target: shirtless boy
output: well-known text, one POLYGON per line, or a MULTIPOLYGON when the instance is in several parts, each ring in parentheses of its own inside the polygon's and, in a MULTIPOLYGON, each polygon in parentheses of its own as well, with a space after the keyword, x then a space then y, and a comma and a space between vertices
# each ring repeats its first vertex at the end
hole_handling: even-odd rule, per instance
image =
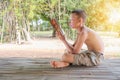
POLYGON ((71 28, 75 29, 76 31, 77 29, 77 38, 73 45, 72 45, 66 41, 66 40, 65 36, 61 35, 58 32, 58 36, 60 39, 65 45, 67 49, 67 50, 62 57, 62 60, 60 61, 52 61, 50 62, 51 66, 55 68, 59 68, 66 67, 72 64, 72 65, 76 65, 91 66, 95 66, 100 64, 102 56, 103 56, 104 51, 104 47, 103 43, 101 39, 95 32, 96 31, 91 30, 91 29, 85 26, 86 16, 86 14, 84 10, 76 10, 72 11, 70 18, 71 18, 70 20, 70 24, 71 28), (82 51, 81 49, 84 43, 87 45, 88 50, 82 51))

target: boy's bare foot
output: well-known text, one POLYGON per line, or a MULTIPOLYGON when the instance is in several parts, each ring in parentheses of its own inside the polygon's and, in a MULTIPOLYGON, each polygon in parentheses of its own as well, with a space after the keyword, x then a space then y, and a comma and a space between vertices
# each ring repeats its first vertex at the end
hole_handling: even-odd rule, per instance
POLYGON ((57 68, 61 68, 69 66, 69 63, 61 61, 51 61, 50 63, 52 67, 57 68))

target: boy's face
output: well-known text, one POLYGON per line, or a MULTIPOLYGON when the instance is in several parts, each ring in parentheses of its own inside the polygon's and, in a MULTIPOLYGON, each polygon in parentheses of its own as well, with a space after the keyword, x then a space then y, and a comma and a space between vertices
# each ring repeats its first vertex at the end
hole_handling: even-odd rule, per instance
POLYGON ((70 21, 69 24, 71 28, 78 29, 76 28, 80 27, 81 23, 81 18, 77 15, 74 13, 72 13, 70 17, 70 21))

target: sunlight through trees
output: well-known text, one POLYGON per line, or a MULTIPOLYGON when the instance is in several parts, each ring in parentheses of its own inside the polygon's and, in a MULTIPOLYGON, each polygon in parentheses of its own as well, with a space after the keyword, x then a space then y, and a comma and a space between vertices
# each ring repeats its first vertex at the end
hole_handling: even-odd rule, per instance
POLYGON ((51 26, 49 22, 50 17, 51 18, 55 18, 57 19, 59 23, 66 32, 67 35, 68 33, 68 36, 74 35, 75 31, 71 30, 68 26, 69 16, 71 11, 75 9, 84 9, 86 12, 88 17, 87 20, 86 25, 89 27, 98 31, 111 31, 120 33, 120 0, 0 0, 0 39, 1 43, 6 42, 10 42, 20 40, 28 40, 30 39, 30 32, 34 31, 49 30, 53 30, 53 35, 55 35, 55 32, 51 26), (39 24, 39 21, 42 20, 42 23, 39 24), (25 31, 27 31, 27 35, 26 33, 25 31), (28 38, 29 36, 29 39, 26 38, 28 38))

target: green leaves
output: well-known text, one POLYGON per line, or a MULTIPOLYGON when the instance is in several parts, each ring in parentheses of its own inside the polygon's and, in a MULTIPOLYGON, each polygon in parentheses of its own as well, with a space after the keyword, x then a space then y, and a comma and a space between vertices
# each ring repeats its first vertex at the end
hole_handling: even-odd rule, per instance
POLYGON ((51 0, 51 6, 50 4, 51 9, 55 7, 58 1, 56 0, 51 0))
MULTIPOLYGON (((1 4, 3 2, 8 2, 8 5, 2 10, 0 11, 2 12, 1 15, 2 16, 6 15, 8 12, 12 11, 13 13, 17 18, 20 24, 21 22, 19 21, 22 21, 23 17, 27 20, 29 21, 27 22, 32 22, 33 20, 37 21, 41 19, 47 21, 49 21, 50 18, 56 18, 60 24, 64 29, 69 28, 67 24, 68 21, 70 16, 70 12, 73 10, 77 9, 81 9, 85 10, 88 16, 87 19, 86 25, 92 28, 100 30, 106 30, 112 27, 109 27, 109 25, 113 25, 114 26, 112 23, 108 22, 110 11, 111 13, 113 8, 118 8, 118 11, 120 7, 119 6, 120 1, 118 0, 1 0, 1 4), (102 29, 101 26, 108 26, 108 28, 103 27, 102 29)), ((114 25, 118 27, 119 27, 118 22, 117 25, 114 25)), ((115 30, 117 30, 117 29, 115 26, 115 30)))

